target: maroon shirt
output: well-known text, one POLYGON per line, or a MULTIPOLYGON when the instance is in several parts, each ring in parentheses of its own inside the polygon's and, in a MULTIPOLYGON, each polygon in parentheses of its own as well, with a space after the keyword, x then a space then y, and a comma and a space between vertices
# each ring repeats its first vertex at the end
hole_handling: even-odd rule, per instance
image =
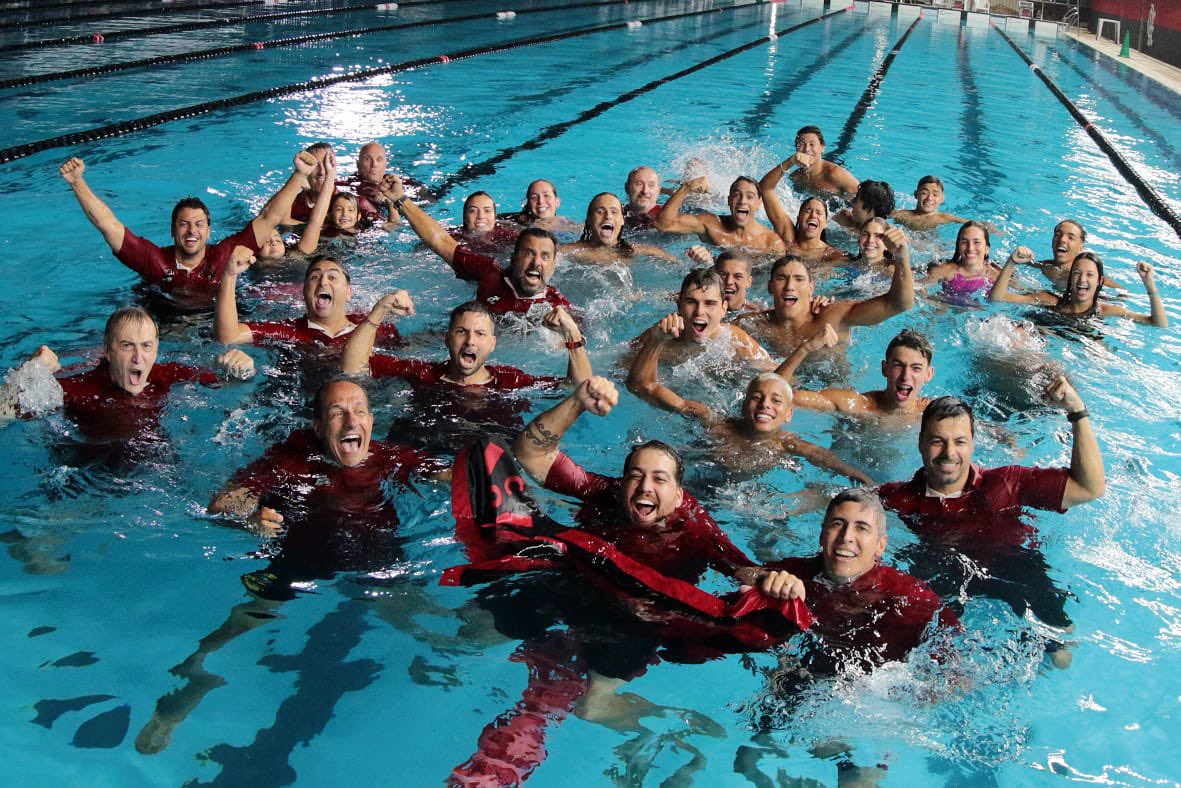
POLYGON ((624 520, 619 495, 623 480, 587 472, 564 453, 559 453, 544 483, 545 488, 583 501, 575 517, 580 527, 613 543, 622 553, 665 575, 695 584, 708 566, 728 576, 733 576, 738 569, 755 564, 735 546, 696 499, 686 491, 681 505, 659 526, 636 527, 624 520))
POLYGON ((831 674, 853 666, 865 670, 892 661, 900 661, 923 640, 924 632, 934 619, 940 626, 957 629, 961 626, 958 619, 926 584, 904 572, 879 564, 851 582, 844 584, 833 583, 825 576, 823 557, 818 554, 811 557, 788 558, 769 564, 767 568, 787 571, 803 580, 806 592, 806 602, 817 620, 806 636, 819 639, 809 651, 807 665, 810 670, 831 674))
POLYGON ((915 533, 950 546, 964 548, 973 553, 987 553, 1027 544, 1036 534, 1036 529, 1019 518, 1021 506, 1060 512, 1069 472, 1063 468, 1035 468, 1014 465, 985 470, 973 464, 962 495, 953 499, 926 495, 926 471, 920 468, 910 481, 888 483, 881 486, 879 493, 884 506, 895 511, 915 533))
MULTIPOLYGON (((307 316, 280 322, 251 322, 243 323, 252 331, 252 344, 259 345, 268 342, 281 342, 299 345, 314 345, 336 349, 343 348, 349 339, 355 327, 365 320, 366 314, 356 313, 345 316, 351 325, 338 335, 332 336, 310 325, 307 316)), ((400 335, 396 327, 390 323, 383 323, 376 331, 376 342, 391 346, 403 344, 400 335)))
POLYGON ((464 245, 456 246, 451 265, 458 279, 477 282, 477 300, 482 302, 495 314, 520 313, 528 312, 536 304, 548 304, 552 307, 560 306, 569 309, 572 305, 554 286, 548 285, 545 291, 535 296, 523 296, 517 293, 506 273, 493 258, 475 253, 464 245))
POLYGON ((74 376, 57 378, 64 392, 64 412, 76 424, 87 438, 96 441, 112 441, 129 439, 155 429, 167 395, 175 383, 196 380, 207 385, 217 382, 217 377, 213 373, 173 362, 156 363, 148 375, 148 384, 140 394, 133 395, 119 387, 111 380, 108 362, 104 359, 93 369, 74 376))
POLYGON ((220 282, 224 269, 236 246, 245 246, 256 254, 260 251, 251 222, 242 230, 214 244, 207 244, 202 261, 190 272, 177 265, 174 244, 162 248, 151 242, 141 238, 126 227, 122 245, 115 257, 149 282, 170 291, 177 290, 205 292, 212 299, 220 282))

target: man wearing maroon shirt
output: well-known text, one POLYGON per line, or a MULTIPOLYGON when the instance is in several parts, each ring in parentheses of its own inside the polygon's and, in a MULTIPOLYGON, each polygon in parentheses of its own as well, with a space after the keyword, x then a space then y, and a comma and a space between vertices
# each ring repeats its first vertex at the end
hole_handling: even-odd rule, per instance
POLYGON ((828 505, 820 531, 820 554, 810 557, 789 558, 767 564, 756 584, 763 594, 775 599, 804 598, 816 619, 809 635, 820 638, 803 655, 803 666, 810 674, 833 675, 850 669, 866 671, 890 661, 900 661, 923 640, 926 629, 933 619, 949 630, 960 627, 958 619, 929 587, 910 575, 879 563, 888 541, 884 508, 875 494, 862 488, 851 488, 837 494, 828 505))
MULTIPOLYGON (((1070 468, 1032 468, 1012 465, 988 470, 972 464, 974 445, 974 417, 970 407, 956 397, 940 397, 925 408, 918 440, 923 466, 910 481, 885 484, 879 489, 884 505, 896 512, 923 541, 923 550, 916 551, 914 571, 926 578, 946 600, 975 592, 1006 601, 1019 616, 1029 609, 1045 623, 1068 631, 1073 627, 1063 608, 1067 594, 1054 586, 1036 542, 1036 528, 1021 519, 1023 506, 1060 512, 1100 497, 1105 491, 1105 474, 1101 455, 1086 406, 1064 375, 1057 378, 1045 389, 1049 401, 1067 412, 1074 436, 1070 468)), ((1069 656, 1065 651, 1060 659, 1052 649, 1056 664, 1069 656)))
POLYGON ((525 313, 539 304, 570 309, 570 303, 557 289, 549 284, 557 262, 558 242, 550 232, 537 228, 527 228, 518 235, 508 268, 504 269, 491 257, 473 252, 469 247, 456 241, 440 224, 407 198, 400 177, 391 174, 386 181, 391 202, 427 246, 451 266, 458 278, 477 283, 477 300, 483 302, 494 314, 525 313))
MULTIPOLYGON (((428 361, 372 353, 374 338, 388 315, 405 314, 395 293, 383 298, 357 327, 347 345, 341 361, 341 370, 349 375, 367 372, 375 378, 397 377, 408 381, 413 389, 406 417, 396 421, 391 434, 437 453, 450 453, 468 442, 473 435, 519 430, 522 421, 520 414, 533 407, 530 399, 509 393, 533 387, 557 388, 565 380, 554 376, 536 376, 516 368, 486 363, 497 344, 496 328, 491 311, 479 301, 466 302, 452 311, 444 340, 449 354, 446 360, 428 361)), ((580 329, 568 312, 555 306, 541 323, 561 335, 568 353, 567 380, 576 383, 591 376, 591 364, 580 329)))
MULTIPOLYGON (((116 310, 106 322, 103 359, 92 370, 56 380, 62 388, 64 411, 90 442, 109 443, 144 437, 155 430, 168 393, 175 384, 188 381, 197 381, 208 384, 218 380, 213 373, 173 362, 157 363, 158 341, 156 324, 147 312, 137 306, 116 310)), ((240 350, 231 350, 218 357, 217 362, 231 377, 248 378, 254 374, 253 360, 240 350)), ((25 364, 42 364, 52 374, 62 369, 57 354, 44 344, 25 364)), ((16 401, 18 394, 6 386, 0 394, 7 416, 22 415, 16 401)))
MULTIPOLYGON (((340 353, 356 327, 366 319, 365 313, 350 313, 346 311, 353 294, 349 273, 337 259, 325 255, 313 259, 306 270, 303 294, 306 310, 305 316, 281 322, 239 322, 236 300, 236 286, 239 275, 253 263, 255 258, 248 248, 238 247, 226 268, 221 283, 216 307, 214 334, 216 340, 225 344, 279 342, 297 345, 303 348, 321 347, 340 353)), ((391 322, 378 327, 376 340, 386 345, 401 344, 399 333, 391 322)), ((408 293, 403 290, 395 292, 397 315, 413 315, 413 306, 408 293)))
POLYGON ((275 228, 289 212, 292 202, 318 163, 312 155, 302 152, 294 157, 295 170, 285 185, 267 204, 259 215, 240 231, 214 244, 209 244, 211 225, 209 210, 201 200, 195 197, 183 198, 173 209, 171 222, 174 245, 162 248, 136 235, 119 221, 113 212, 90 188, 84 179, 85 165, 82 159, 75 157, 64 162, 59 169, 60 175, 69 185, 88 219, 100 232, 118 259, 149 282, 170 291, 179 290, 211 297, 235 248, 241 246, 256 254, 270 239, 275 228))
MULTIPOLYGON (((660 440, 637 445, 625 459, 622 478, 605 477, 585 470, 559 449, 561 440, 584 411, 605 417, 619 400, 614 384, 600 376, 583 381, 565 400, 534 419, 513 443, 513 453, 523 469, 548 489, 583 501, 575 517, 581 528, 613 545, 620 553, 668 577, 695 584, 709 567, 752 585, 762 572, 734 545, 695 498, 681 487, 684 471, 680 456, 660 440)), ((589 684, 579 713, 587 719, 608 719, 625 712, 628 702, 615 691, 647 663, 653 641, 639 636, 634 643, 622 642, 615 655, 590 655, 589 684)), ((633 603, 643 605, 645 600, 638 598, 633 603)))

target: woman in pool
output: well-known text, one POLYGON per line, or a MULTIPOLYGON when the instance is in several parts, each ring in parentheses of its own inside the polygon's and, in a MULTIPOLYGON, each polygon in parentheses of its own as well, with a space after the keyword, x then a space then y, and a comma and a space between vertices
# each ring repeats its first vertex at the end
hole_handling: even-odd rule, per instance
POLYGON ((1001 271, 990 259, 990 238, 987 224, 977 221, 967 221, 961 227, 957 235, 954 255, 949 262, 932 265, 918 285, 928 287, 935 284, 941 284, 944 296, 955 302, 973 301, 985 295, 1001 271))
POLYGON ((557 212, 561 202, 553 183, 543 178, 530 183, 527 189, 525 202, 520 212, 509 216, 512 220, 521 225, 541 228, 553 232, 575 232, 580 229, 577 223, 565 217, 559 216, 557 212))
POLYGON ((851 262, 858 263, 867 268, 882 268, 893 264, 893 258, 886 248, 885 237, 889 225, 885 219, 875 217, 866 221, 860 230, 858 239, 859 253, 851 262))
POLYGON ((605 192, 596 195, 588 205, 585 224, 579 241, 561 246, 561 252, 565 255, 587 262, 606 264, 630 260, 637 254, 646 255, 663 261, 677 263, 678 259, 661 248, 652 245, 631 243, 620 237, 625 224, 622 201, 612 193, 605 192))
POLYGON ((1007 287, 1016 263, 1032 261, 1033 253, 1025 247, 1019 247, 1010 258, 995 283, 989 296, 990 300, 1047 306, 1059 314, 1079 317, 1106 316, 1121 316, 1159 327, 1167 327, 1168 319, 1154 281, 1152 266, 1144 261, 1137 264, 1137 271, 1144 283, 1150 302, 1150 315, 1132 313, 1123 306, 1101 302, 1099 298, 1104 282, 1103 264, 1098 256, 1085 250, 1075 257, 1069 273, 1066 290, 1060 295, 1045 291, 1023 294, 1010 292, 1007 287))
MULTIPOLYGON (((826 240, 826 230, 829 219, 828 205, 820 198, 813 197, 805 200, 801 204, 795 223, 775 227, 785 242, 787 255, 799 257, 811 263, 828 262, 842 262, 851 259, 848 254, 828 244, 826 240)), ((768 216, 772 215, 772 211, 768 209, 768 216)))

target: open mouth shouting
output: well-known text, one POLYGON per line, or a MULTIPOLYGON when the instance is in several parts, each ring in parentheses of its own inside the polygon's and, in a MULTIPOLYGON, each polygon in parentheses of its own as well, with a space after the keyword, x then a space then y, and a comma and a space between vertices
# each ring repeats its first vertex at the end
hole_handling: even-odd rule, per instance
POLYGON ((614 244, 617 238, 618 227, 610 220, 605 220, 597 226, 597 236, 602 243, 609 245, 614 244))

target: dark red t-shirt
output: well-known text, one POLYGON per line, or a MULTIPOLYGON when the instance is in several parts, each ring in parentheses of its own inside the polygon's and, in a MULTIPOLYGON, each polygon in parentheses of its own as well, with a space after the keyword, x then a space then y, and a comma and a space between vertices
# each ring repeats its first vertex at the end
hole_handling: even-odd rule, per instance
POLYGON ((493 258, 476 253, 461 244, 455 250, 451 265, 458 279, 477 282, 477 300, 483 302, 493 314, 525 313, 538 304, 547 304, 552 307, 560 306, 569 309, 572 305, 554 286, 548 285, 545 291, 535 296, 523 296, 517 293, 506 273, 493 258))
POLYGON ((565 453, 560 453, 543 484, 546 488, 583 501, 575 517, 580 527, 614 544, 622 553, 665 575, 696 584, 708 566, 730 577, 739 569, 755 564, 735 546, 696 499, 686 491, 681 505, 660 526, 636 527, 625 521, 620 500, 621 479, 590 473, 570 459, 565 453))
POLYGON ((134 234, 129 228, 125 228, 123 243, 116 256, 120 261, 151 283, 168 290, 203 291, 211 297, 215 294, 225 267, 236 246, 245 246, 256 254, 260 251, 251 222, 244 229, 214 244, 207 244, 202 261, 193 269, 189 271, 177 265, 174 244, 163 248, 134 234))
POLYGON ((935 620, 941 626, 958 630, 960 621, 927 585, 907 573, 879 564, 850 583, 836 584, 826 578, 822 555, 788 558, 767 565, 768 569, 785 570, 800 578, 805 586, 807 604, 817 621, 808 631, 807 637, 819 639, 808 650, 806 665, 811 670, 831 675, 853 666, 865 670, 888 662, 904 660, 909 652, 919 645, 928 626, 935 620))
POLYGON ((108 362, 104 359, 93 369, 74 376, 57 378, 64 392, 64 412, 79 428, 88 439, 99 442, 125 440, 155 429, 168 392, 177 383, 196 380, 207 385, 218 382, 213 373, 173 362, 156 363, 148 375, 148 384, 140 394, 133 395, 120 388, 112 381, 108 362))
MULTIPOLYGON (((315 345, 339 349, 347 343, 355 327, 365 320, 366 315, 362 313, 346 315, 351 325, 339 334, 332 336, 321 329, 311 324, 307 316, 280 322, 250 322, 244 323, 251 331, 253 344, 258 345, 268 342, 281 342, 302 345, 315 345)), ((376 343, 393 346, 403 344, 396 326, 391 323, 383 323, 376 331, 376 343)))

